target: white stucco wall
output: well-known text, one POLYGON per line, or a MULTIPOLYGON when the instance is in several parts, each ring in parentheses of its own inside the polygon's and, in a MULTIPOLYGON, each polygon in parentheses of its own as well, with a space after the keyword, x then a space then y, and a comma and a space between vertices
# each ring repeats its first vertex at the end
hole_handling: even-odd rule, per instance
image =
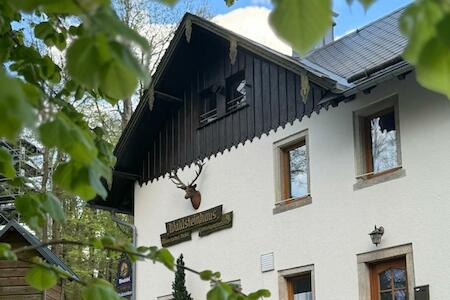
MULTIPOLYGON (((409 75, 406 80, 400 81, 396 79, 375 88, 370 95, 358 95, 357 99, 311 116, 261 138, 247 143, 208 160, 198 183, 203 199, 199 211, 223 204, 224 212, 234 211, 233 227, 200 239, 195 231, 191 240, 169 248, 175 256, 182 252, 187 265, 199 270, 208 269, 219 270, 224 280, 241 280, 245 292, 267 287, 272 293, 272 299, 278 299, 278 270, 314 264, 316 300, 358 300, 357 254, 377 249, 371 242, 368 234, 375 224, 384 226, 385 232, 380 249, 412 242, 416 285, 430 284, 431 300, 450 300, 450 100, 424 90, 415 83, 414 75, 409 75), (357 191, 352 190, 356 179, 352 112, 394 93, 399 95, 399 106, 402 160, 406 176, 357 191), (312 204, 275 215, 272 211, 275 200, 273 143, 287 136, 305 129, 309 130, 310 175, 312 204), (264 273, 260 272, 260 254, 275 252, 275 271, 264 273)), ((135 201, 135 220, 138 230, 138 245, 160 245, 160 234, 165 232, 165 222, 195 213, 189 201, 183 199, 184 193, 173 185, 167 177, 146 185, 136 186, 135 201)), ((160 266, 149 263, 137 263, 137 299, 146 300, 171 293, 173 275, 160 266)), ((194 299, 205 299, 209 284, 187 274, 187 286, 194 299)), ((181 178, 190 178, 193 170, 179 172, 181 178)))

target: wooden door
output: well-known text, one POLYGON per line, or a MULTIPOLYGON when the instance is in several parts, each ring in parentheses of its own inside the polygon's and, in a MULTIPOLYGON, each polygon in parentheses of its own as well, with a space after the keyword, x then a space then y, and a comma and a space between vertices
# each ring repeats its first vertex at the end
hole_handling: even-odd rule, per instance
POLYGON ((408 300, 407 274, 405 258, 401 258, 371 265, 371 300, 408 300))

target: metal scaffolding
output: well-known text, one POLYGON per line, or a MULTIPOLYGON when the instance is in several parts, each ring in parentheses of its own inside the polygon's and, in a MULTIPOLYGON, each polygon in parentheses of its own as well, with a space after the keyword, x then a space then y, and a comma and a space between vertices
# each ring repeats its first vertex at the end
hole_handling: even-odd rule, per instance
MULTIPOLYGON (((14 144, 8 142, 4 140, 0 139, 0 147, 4 148, 12 155, 13 161, 17 176, 26 179, 30 182, 24 186, 15 186, 11 184, 8 184, 11 179, 5 177, 0 174, 0 213, 3 215, 7 215, 10 219, 15 213, 14 201, 16 197, 27 190, 27 186, 31 188, 32 183, 39 183, 39 178, 41 178, 42 152, 38 147, 27 139, 21 138, 14 144)), ((0 220, 0 225, 4 221, 0 220)))

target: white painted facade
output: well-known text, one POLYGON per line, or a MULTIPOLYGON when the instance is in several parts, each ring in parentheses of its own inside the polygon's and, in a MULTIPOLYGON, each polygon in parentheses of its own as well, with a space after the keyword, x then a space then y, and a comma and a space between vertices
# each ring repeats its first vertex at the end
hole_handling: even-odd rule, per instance
MULTIPOLYGON (((279 299, 278 271, 314 264, 315 300, 360 300, 357 258, 358 254, 411 243, 413 250, 414 278, 415 286, 430 284, 430 300, 450 300, 450 102, 444 97, 425 90, 415 82, 413 73, 404 80, 394 79, 378 86, 368 95, 358 94, 355 100, 320 112, 262 137, 246 143, 209 159, 197 183, 203 197, 199 212, 222 204, 224 212, 234 211, 233 227, 201 238, 194 232, 191 240, 168 248, 176 256, 183 252, 186 265, 198 270, 209 269, 220 271, 225 281, 241 280, 243 291, 253 291, 264 287, 272 292, 272 299, 279 299), (354 191, 356 167, 353 112, 394 94, 398 94, 402 166, 406 176, 354 191), (309 135, 309 153, 311 204, 274 215, 276 195, 274 168, 274 143, 288 136, 306 129, 309 135), (274 252, 275 271, 261 273, 260 255, 274 252), (375 224, 384 226, 385 233, 379 246, 373 245, 368 234, 375 224)), ((135 188, 135 221, 138 231, 138 245, 160 245, 160 234, 165 232, 165 222, 195 213, 189 201, 184 199, 184 192, 179 189, 166 177, 135 188)), ((171 293, 173 274, 157 264, 138 262, 137 267, 137 300, 149 300, 171 293)), ((187 274, 187 287, 194 299, 205 299, 209 284, 191 274, 187 274)), ((193 167, 179 172, 180 177, 187 180, 192 177, 193 167)))

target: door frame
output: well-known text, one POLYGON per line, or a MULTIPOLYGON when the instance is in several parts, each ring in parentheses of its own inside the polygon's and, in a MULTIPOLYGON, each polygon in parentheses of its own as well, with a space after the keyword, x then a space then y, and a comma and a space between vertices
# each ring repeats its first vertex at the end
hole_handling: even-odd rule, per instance
POLYGON ((358 273, 359 296, 359 300, 371 300, 371 276, 370 267, 375 263, 392 260, 403 257, 405 259, 407 275, 407 280, 408 300, 415 300, 414 296, 415 278, 414 273, 413 250, 412 244, 406 244, 404 245, 381 249, 370 252, 362 253, 357 255, 358 273))

